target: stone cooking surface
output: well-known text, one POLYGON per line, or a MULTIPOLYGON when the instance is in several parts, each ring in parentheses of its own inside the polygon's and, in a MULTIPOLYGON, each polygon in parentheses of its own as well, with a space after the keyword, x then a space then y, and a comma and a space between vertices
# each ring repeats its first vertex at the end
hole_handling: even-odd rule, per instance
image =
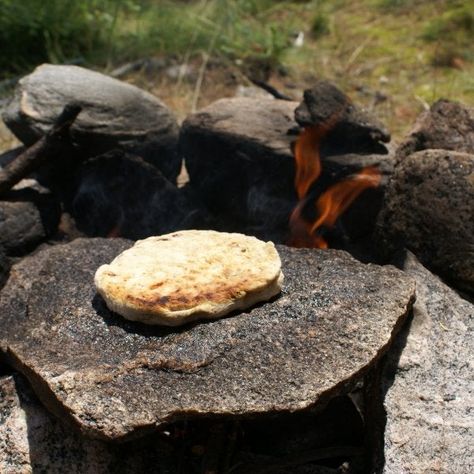
POLYGON ((78 426, 88 435, 105 439, 121 439, 149 431, 166 422, 198 415, 241 415, 302 409, 326 401, 333 396, 347 391, 369 366, 383 354, 402 324, 414 298, 414 281, 395 268, 361 264, 344 252, 279 248, 285 280, 282 294, 271 301, 229 318, 176 329, 151 327, 127 321, 108 311, 102 299, 96 294, 93 282, 95 269, 132 245, 130 241, 115 239, 79 239, 70 244, 54 246, 24 260, 12 268, 10 279, 0 294, 0 348, 10 363, 27 376, 43 403, 52 411, 78 426))

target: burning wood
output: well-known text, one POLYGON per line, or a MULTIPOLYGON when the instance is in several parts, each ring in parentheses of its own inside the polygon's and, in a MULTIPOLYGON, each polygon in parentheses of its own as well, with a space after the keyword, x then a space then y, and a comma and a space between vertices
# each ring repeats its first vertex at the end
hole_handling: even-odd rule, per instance
POLYGON ((333 227, 340 216, 365 189, 376 187, 380 184, 381 175, 377 168, 372 166, 366 167, 359 172, 331 186, 319 196, 315 204, 317 218, 309 223, 303 216, 303 211, 310 198, 308 194, 311 187, 321 174, 321 165, 320 152, 321 142, 337 121, 338 115, 334 115, 327 123, 305 128, 298 139, 295 148, 295 160, 296 164, 295 185, 299 201, 292 213, 290 219, 290 226, 291 236, 288 244, 297 247, 306 247, 327 248, 328 244, 325 238, 319 233, 321 229, 333 227))

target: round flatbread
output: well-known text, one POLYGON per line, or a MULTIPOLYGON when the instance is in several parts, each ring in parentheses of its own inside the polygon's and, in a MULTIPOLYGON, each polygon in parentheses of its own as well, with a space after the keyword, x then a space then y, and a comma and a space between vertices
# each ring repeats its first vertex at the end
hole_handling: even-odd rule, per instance
POLYGON ((149 238, 136 242, 134 246, 117 256, 110 264, 101 266, 95 274, 95 285, 110 309, 128 319, 150 324, 175 326, 199 319, 219 318, 237 309, 246 309, 258 302, 267 300, 280 292, 283 279, 280 259, 273 242, 264 242, 256 238, 236 233, 190 230, 149 238))

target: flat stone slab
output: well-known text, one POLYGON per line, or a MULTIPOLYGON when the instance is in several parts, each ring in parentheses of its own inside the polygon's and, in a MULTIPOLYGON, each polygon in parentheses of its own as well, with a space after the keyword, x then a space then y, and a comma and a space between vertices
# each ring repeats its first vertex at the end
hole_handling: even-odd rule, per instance
POLYGON ((22 261, 13 268, 8 282, 0 294, 0 348, 9 362, 29 379, 37 395, 50 410, 79 427, 85 434, 102 439, 122 439, 151 431, 164 423, 197 416, 222 415, 234 416, 298 410, 325 403, 333 396, 349 391, 353 385, 386 350, 403 323, 414 298, 415 286, 413 280, 395 268, 361 264, 344 252, 279 247, 285 278, 282 294, 271 301, 225 319, 188 326, 179 329, 151 327, 127 321, 108 310, 94 288, 93 277, 97 268, 131 245, 130 241, 115 239, 79 239, 69 244, 54 246, 22 261))
POLYGON ((0 377, 0 470, 2 474, 60 473, 77 474, 131 474, 149 472, 160 474, 169 474, 177 471, 173 451, 159 433, 123 444, 109 443, 104 441, 86 438, 64 425, 44 408, 21 375, 16 374, 0 377))
POLYGON ((435 473, 445 473, 462 474, 471 472, 474 465, 474 384, 473 380, 474 366, 474 305, 461 297, 421 265, 413 255, 409 255, 402 268, 417 281, 417 299, 413 308, 414 317, 409 327, 405 328, 390 351, 386 368, 384 382, 386 394, 384 403, 387 419, 385 434, 385 474, 402 473, 420 474, 435 473))

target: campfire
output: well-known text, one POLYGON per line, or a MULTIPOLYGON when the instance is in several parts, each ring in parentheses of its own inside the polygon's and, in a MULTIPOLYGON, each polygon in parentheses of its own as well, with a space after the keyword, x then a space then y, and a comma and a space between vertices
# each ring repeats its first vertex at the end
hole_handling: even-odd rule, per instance
POLYGON ((316 125, 304 129, 298 139, 295 146, 295 159, 296 163, 295 184, 299 201, 292 213, 289 222, 291 234, 289 245, 296 247, 328 248, 328 243, 322 236, 323 230, 333 228, 338 219, 357 197, 366 189, 379 186, 381 175, 377 168, 373 166, 366 167, 354 175, 332 185, 318 197, 315 203, 316 217, 313 222, 308 222, 303 216, 303 212, 310 199, 308 194, 311 187, 321 174, 321 161, 319 155, 319 149, 322 141, 329 130, 330 124, 326 125, 316 125))
POLYGON ((420 117, 413 132, 399 145, 391 145, 386 128, 330 82, 318 81, 300 100, 225 98, 189 116, 180 126, 164 103, 138 88, 79 67, 45 65, 21 80, 2 118, 24 145, 0 156, 0 409, 0 471, 49 470, 61 472, 300 473, 430 472, 444 470, 466 472, 472 435, 462 430, 469 410, 468 363, 472 346, 473 291, 474 111, 459 104, 441 100, 420 117), (188 323, 178 327, 153 326, 125 319, 110 309, 93 284, 97 269, 134 245, 133 241, 189 229, 243 234, 274 242, 282 265, 281 291, 219 319, 188 323))

